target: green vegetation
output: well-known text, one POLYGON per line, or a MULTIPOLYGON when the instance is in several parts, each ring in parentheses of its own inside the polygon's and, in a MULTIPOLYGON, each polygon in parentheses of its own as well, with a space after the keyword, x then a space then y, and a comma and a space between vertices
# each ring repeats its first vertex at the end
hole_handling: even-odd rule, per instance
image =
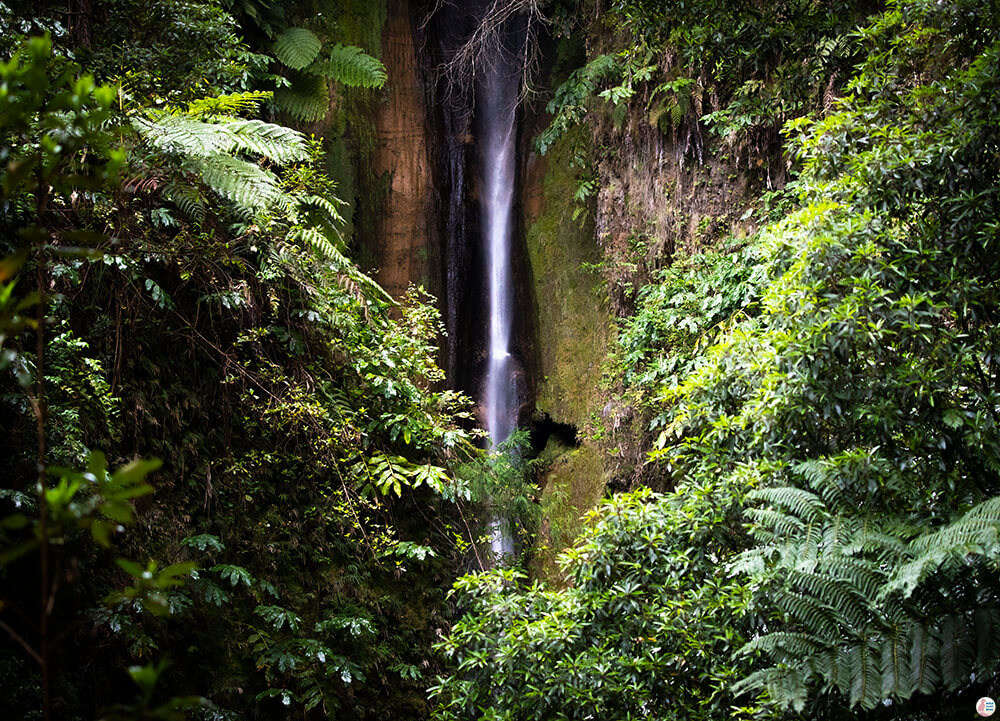
POLYGON ((447 386, 436 360, 441 329, 434 299, 415 287, 397 304, 354 261, 366 213, 350 216, 333 177, 362 178, 377 136, 364 114, 388 79, 377 54, 387 7, 380 3, 116 0, 103 4, 0 2, 0 344, 0 671, 6 714, 23 719, 722 719, 963 719, 1000 682, 1000 220, 1000 4, 975 0, 755 4, 613 0, 596 16, 590 2, 518 2, 522 10, 549 12, 562 47, 549 127, 537 141, 551 162, 528 236, 530 259, 557 297, 539 297, 538 324, 550 346, 540 400, 571 419, 536 460, 524 430, 497 456, 477 451, 470 401, 447 386), (723 218, 677 213, 708 249, 694 255, 657 240, 648 219, 609 239, 601 206, 619 201, 601 165, 652 163, 629 155, 637 126, 676 151, 677 183, 743 175, 757 199, 723 218), (573 304, 592 303, 601 278, 629 279, 611 341, 592 306, 560 329, 573 304), (555 568, 550 554, 607 477, 622 491, 603 501, 555 568), (508 567, 492 568, 484 551, 498 521, 519 551, 508 567), (724 172, 683 178, 685 165, 729 162, 724 172), (280 122, 331 123, 321 140, 280 122), (552 462, 543 493, 533 481, 552 462))
POLYGON ((551 591, 507 573, 467 578, 455 587, 469 611, 440 648, 458 667, 435 686, 439 718, 784 718, 806 712, 824 718, 953 718, 970 716, 978 696, 995 694, 998 669, 997 500, 1000 490, 995 313, 1000 179, 998 7, 993 3, 898 0, 854 32, 815 20, 827 4, 774 3, 761 10, 723 3, 612 3, 615 27, 641 31, 636 50, 603 53, 557 93, 551 134, 578 120, 595 95, 613 104, 651 107, 650 83, 663 69, 648 48, 670 48, 675 76, 666 78, 677 113, 719 131, 743 154, 754 149, 753 133, 784 125, 789 147, 801 169, 787 216, 746 240, 675 262, 638 291, 636 312, 621 320, 618 347, 607 363, 607 383, 649 423, 639 442, 649 458, 642 477, 667 492, 659 496, 640 490, 608 500, 563 561, 569 588, 551 591), (717 107, 696 106, 695 81, 720 99, 717 107), (612 57, 620 84, 600 90, 612 57))
MULTIPOLYGON (((422 715, 424 674, 436 664, 429 647, 444 609, 440 578, 452 578, 463 560, 455 540, 469 544, 483 529, 473 518, 457 525, 460 494, 449 468, 476 455, 468 432, 459 426, 468 402, 455 392, 432 390, 443 376, 435 361, 438 315, 418 289, 398 306, 349 260, 334 185, 325 175, 319 146, 294 130, 253 117, 271 93, 254 86, 256 56, 240 43, 231 18, 211 4, 119 3, 89 17, 90 39, 156 26, 184 28, 183 60, 169 63, 170 47, 126 45, 113 57, 89 50, 41 7, 19 15, 0 5, 11 60, 0 66, 0 135, 3 244, 0 298, 3 449, 0 622, 5 641, 0 658, 7 713, 19 719, 325 717, 347 710, 356 718, 422 715), (169 57, 150 71, 142 67, 152 49, 169 57), (52 39, 27 36, 42 26, 55 29, 52 39), (108 85, 81 72, 84 59, 108 85)), ((335 47, 328 56, 330 74, 345 74, 335 47)), ((354 69, 373 60, 349 50, 354 69)))

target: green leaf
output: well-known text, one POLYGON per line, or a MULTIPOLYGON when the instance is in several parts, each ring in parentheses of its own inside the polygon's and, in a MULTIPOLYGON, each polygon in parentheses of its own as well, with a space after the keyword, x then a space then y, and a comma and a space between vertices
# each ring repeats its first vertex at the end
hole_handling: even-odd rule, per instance
POLYGON ((323 60, 318 60, 309 67, 308 71, 337 81, 350 87, 381 88, 387 80, 387 74, 384 65, 377 59, 369 55, 356 46, 337 44, 331 49, 327 58, 323 60))
POLYGON ((278 60, 292 69, 299 70, 311 64, 320 51, 322 44, 318 37, 310 30, 300 27, 293 27, 287 29, 275 39, 273 50, 278 60))

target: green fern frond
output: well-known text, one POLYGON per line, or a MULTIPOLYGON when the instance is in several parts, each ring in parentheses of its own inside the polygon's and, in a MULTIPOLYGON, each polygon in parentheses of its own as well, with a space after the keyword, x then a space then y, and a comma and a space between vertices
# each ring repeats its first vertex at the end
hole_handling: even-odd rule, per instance
POLYGON ((807 657, 829 647, 810 634, 806 633, 779 631, 754 638, 742 647, 739 652, 740 655, 747 655, 756 652, 761 652, 781 658, 788 656, 796 658, 807 657))
POLYGON ((187 114, 193 117, 220 116, 241 116, 256 113, 261 102, 272 98, 274 92, 268 91, 247 91, 247 92, 227 94, 218 96, 199 99, 189 103, 187 107, 187 114))
POLYGON ((305 160, 309 157, 307 145, 301 133, 286 127, 257 120, 223 119, 208 122, 182 114, 157 113, 151 118, 138 117, 133 122, 141 137, 155 147, 166 152, 187 157, 208 157, 213 155, 246 152, 265 157, 279 164, 305 160))
POLYGON ((809 688, 801 670, 787 667, 771 667, 754 672, 733 685, 733 691, 737 696, 752 690, 767 689, 769 696, 785 708, 791 707, 798 712, 803 711, 808 697, 809 688))
POLYGON ((885 478, 894 472, 890 464, 880 456, 877 449, 856 448, 836 455, 806 460, 793 466, 793 471, 807 481, 809 488, 820 496, 830 510, 857 508, 851 490, 868 487, 872 480, 885 478))
POLYGON ((936 637, 921 624, 915 622, 911 627, 909 635, 910 643, 910 681, 914 691, 925 693, 933 693, 940 681, 940 676, 935 661, 937 656, 938 646, 936 637))
POLYGON ((868 599, 862 595, 848 583, 841 579, 818 573, 804 573, 790 568, 786 573, 787 580, 815 597, 821 602, 837 612, 841 618, 840 625, 845 628, 864 629, 869 625, 871 618, 871 610, 868 599))
POLYGON ((222 155, 201 159, 194 168, 206 184, 216 193, 234 203, 239 211, 255 212, 266 208, 281 195, 277 176, 253 163, 234 157, 222 155))
POLYGON ((911 561, 899 567, 881 593, 883 597, 892 593, 901 593, 903 598, 908 598, 924 579, 946 565, 964 564, 970 555, 978 555, 995 562, 1000 556, 1000 496, 979 504, 959 519, 933 532, 918 537, 911 542, 910 549, 915 556, 911 561))
POLYGON ((172 203, 185 215, 199 224, 204 220, 206 213, 206 207, 197 186, 172 182, 162 187, 162 194, 168 201, 172 203))
POLYGON ((232 142, 224 151, 231 152, 242 151, 265 157, 279 164, 308 160, 309 152, 305 139, 301 133, 290 128, 253 119, 227 122, 222 126, 232 142))
POLYGON ((880 587, 884 580, 884 576, 880 573, 877 565, 867 559, 851 556, 838 555, 827 559, 823 567, 823 572, 829 574, 849 584, 853 591, 861 597, 874 600, 880 587))
POLYGON ((312 195, 309 195, 298 198, 298 203, 301 208, 313 207, 325 213, 330 221, 334 223, 342 223, 344 219, 340 216, 338 207, 334 203, 327 199, 319 196, 312 195))
POLYGON ((826 506, 820 498, 815 493, 799 488, 786 486, 782 487, 762 488, 752 491, 746 499, 751 502, 758 502, 781 507, 786 509, 804 521, 811 522, 819 521, 829 516, 826 506))
POLYGON ((293 77, 291 87, 278 89, 274 95, 275 103, 280 110, 298 121, 306 123, 316 122, 323 119, 327 114, 330 102, 329 91, 326 79, 316 75, 304 75, 300 73, 293 77))
POLYGON ((202 121, 185 115, 157 112, 148 117, 135 117, 132 122, 140 137, 154 147, 167 153, 187 157, 207 157, 223 151, 230 141, 224 130, 218 125, 202 121))
POLYGON ((824 555, 839 554, 852 543, 861 529, 861 523, 858 518, 838 514, 832 517, 824 528, 823 541, 824 555))
POLYGON ((351 267, 351 261, 338 249, 333 241, 315 227, 296 227, 291 230, 288 236, 288 241, 298 242, 313 250, 316 254, 332 261, 338 270, 351 267))
POLYGON ((950 615, 940 619, 938 632, 939 644, 939 666, 942 682, 945 688, 950 689, 957 688, 967 681, 974 661, 975 651, 970 630, 963 617, 959 615, 950 615))
POLYGON ((885 639, 882 645, 882 654, 881 663, 882 677, 881 692, 883 697, 908 698, 914 691, 910 669, 909 637, 908 632, 909 625, 892 629, 885 639))
MULTIPOLYGON (((794 516, 768 508, 749 508, 745 511, 748 518, 777 537, 798 536, 805 528, 805 524, 794 516)), ((756 536, 760 529, 755 527, 752 531, 756 536)))
POLYGON ((826 643, 835 643, 840 639, 841 634, 836 615, 826 606, 819 602, 813 597, 789 591, 779 590, 773 593, 772 601, 776 607, 784 611, 794 621, 809 629, 809 633, 820 636, 826 643))
POLYGON ((274 40, 273 50, 276 58, 285 65, 296 70, 301 70, 313 62, 321 50, 322 44, 318 37, 308 29, 300 27, 293 27, 287 29, 274 40))
POLYGON ((868 709, 874 708, 881 700, 882 677, 881 670, 881 654, 866 641, 847 648, 847 660, 850 671, 851 684, 850 685, 849 702, 851 706, 859 705, 863 708, 868 709))
POLYGON ((334 80, 350 87, 381 88, 387 80, 387 74, 384 65, 377 59, 366 53, 360 48, 349 45, 337 44, 331 48, 327 58, 315 62, 308 68, 309 72, 334 80))

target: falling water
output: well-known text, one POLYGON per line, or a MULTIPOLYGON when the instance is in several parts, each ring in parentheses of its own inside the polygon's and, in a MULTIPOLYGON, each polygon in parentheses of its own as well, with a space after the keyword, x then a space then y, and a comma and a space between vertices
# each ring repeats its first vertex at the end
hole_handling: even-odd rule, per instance
MULTIPOLYGON (((512 270, 516 160, 516 102, 519 89, 519 74, 515 64, 502 56, 487 64, 478 85, 477 104, 480 155, 480 201, 488 306, 487 362, 482 399, 484 421, 491 449, 495 449, 508 439, 516 427, 518 418, 518 396, 516 380, 516 367, 511 345, 514 316, 514 280, 512 270)), ((501 519, 495 519, 491 528, 491 544, 495 557, 500 558, 513 552, 513 541, 509 533, 504 532, 501 519)))
POLYGON ((495 448, 509 437, 516 425, 518 408, 511 348, 511 331, 513 319, 513 285, 511 254, 515 176, 516 169, 515 148, 515 103, 517 83, 503 63, 497 63, 482 84, 480 103, 482 161, 481 210, 486 261, 488 300, 488 360, 483 401, 485 421, 491 447, 495 448))

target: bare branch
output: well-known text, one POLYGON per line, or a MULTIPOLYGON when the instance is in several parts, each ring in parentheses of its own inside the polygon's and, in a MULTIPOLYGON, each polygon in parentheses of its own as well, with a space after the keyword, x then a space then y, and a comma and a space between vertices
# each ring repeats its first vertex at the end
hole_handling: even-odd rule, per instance
MULTIPOLYGON (((518 69, 521 78, 518 104, 536 94, 534 82, 541 67, 540 35, 549 23, 541 8, 541 0, 490 0, 474 30, 450 57, 434 69, 444 82, 445 101, 457 106, 469 108, 468 98, 474 96, 475 82, 487 70, 493 70, 500 62, 518 69), (515 23, 520 23, 522 36, 512 48, 508 39, 515 23)), ((424 29, 435 14, 456 4, 450 0, 437 0, 420 25, 424 29)))

